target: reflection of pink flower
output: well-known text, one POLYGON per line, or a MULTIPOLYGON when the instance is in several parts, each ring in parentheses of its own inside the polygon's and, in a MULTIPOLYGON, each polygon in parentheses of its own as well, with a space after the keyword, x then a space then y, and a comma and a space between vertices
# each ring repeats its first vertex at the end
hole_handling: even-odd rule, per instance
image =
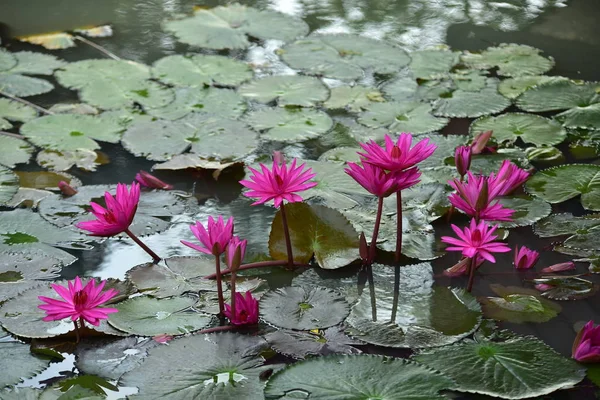
POLYGON ((590 320, 578 333, 574 341, 572 349, 572 358, 580 362, 591 363, 600 362, 600 326, 594 326, 594 322, 590 320))
POLYGON ((253 205, 261 204, 274 199, 274 206, 278 208, 286 199, 289 203, 302 201, 302 197, 296 193, 312 188, 317 185, 317 182, 307 182, 317 175, 313 173, 311 168, 304 169, 306 164, 296 165, 297 161, 294 159, 288 169, 285 161, 276 156, 271 169, 268 169, 265 165, 260 164, 262 172, 256 170, 251 167, 248 167, 252 174, 248 180, 241 180, 240 183, 251 190, 244 193, 245 196, 259 199, 253 205))
POLYGON ((258 323, 259 313, 258 307, 259 307, 258 301, 254 299, 250 291, 247 291, 244 297, 240 292, 235 293, 235 315, 231 315, 231 307, 229 304, 225 304, 224 314, 230 321, 232 325, 253 325, 258 323))
POLYGON ((510 248, 503 243, 493 241, 498 237, 493 234, 497 228, 497 225, 491 228, 483 221, 477 223, 473 218, 470 223, 470 227, 466 227, 462 230, 452 223, 451 227, 459 238, 445 236, 440 239, 444 242, 453 245, 445 249, 448 251, 461 251, 464 256, 472 258, 478 255, 495 264, 495 257, 490 253, 501 252, 509 252, 510 248))
POLYGON ((229 242, 227 246, 226 259, 226 263, 230 269, 237 269, 241 264, 245 255, 247 240, 240 240, 238 236, 233 236, 229 242), (239 254, 238 258, 235 254, 239 254))
POLYGON ((233 235, 233 217, 230 217, 226 224, 224 221, 221 215, 216 222, 211 216, 209 216, 206 229, 198 220, 195 225, 191 225, 190 229, 196 238, 200 241, 201 245, 198 245, 187 241, 181 240, 181 243, 200 252, 217 256, 221 255, 225 251, 227 246, 233 235))
POLYGON ((42 302, 47 303, 37 306, 48 314, 42 319, 45 321, 61 320, 68 317, 75 321, 81 318, 93 325, 97 327, 102 319, 108 319, 108 314, 119 311, 114 308, 101 308, 99 306, 105 303, 118 294, 118 290, 110 289, 103 293, 102 290, 107 282, 103 280, 97 287, 93 278, 83 287, 80 279, 77 275, 74 282, 68 281, 68 288, 55 284, 51 284, 52 288, 58 293, 63 300, 59 300, 43 296, 38 297, 42 302))
POLYGON ((457 171, 461 177, 465 175, 470 168, 471 162, 471 156, 472 152, 470 146, 458 146, 455 151, 455 164, 457 171))
POLYGON ((401 133, 395 144, 389 135, 385 134, 385 149, 372 140, 365 144, 360 144, 365 153, 358 153, 361 157, 363 162, 374 165, 389 171, 401 171, 412 167, 424 160, 432 155, 437 147, 435 144, 430 144, 427 138, 420 141, 411 148, 413 136, 409 133, 401 133))
POLYGON ((527 248, 527 247, 523 246, 519 249, 517 245, 515 248, 514 261, 514 265, 516 269, 530 269, 535 265, 538 260, 540 256, 539 252, 527 248))
POLYGON ((126 184, 119 183, 117 186, 116 196, 114 198, 109 192, 105 192, 105 197, 106 209, 95 202, 89 202, 92 209, 92 214, 97 218, 95 220, 79 222, 75 225, 81 229, 90 231, 92 236, 101 236, 106 237, 113 236, 126 231, 131 224, 135 215, 140 197, 140 187, 138 183, 132 182, 131 189, 128 193, 126 184))
POLYGON ((404 171, 392 172, 386 172, 382 168, 366 163, 360 165, 355 163, 349 162, 345 171, 349 175, 364 188, 372 194, 378 197, 386 197, 401 190, 419 183, 420 171, 416 167, 404 171))
POLYGON ((154 189, 172 190, 173 186, 164 182, 153 175, 145 171, 141 170, 136 174, 135 178, 137 182, 139 182, 142 186, 154 189))
POLYGON ((493 183, 501 188, 498 193, 499 196, 503 196, 508 195, 514 191, 520 186, 528 180, 530 173, 518 167, 509 160, 504 160, 498 172, 490 174, 490 185, 493 183))
POLYGON ((558 272, 567 271, 575 269, 575 265, 574 262, 570 261, 569 262, 565 262, 552 265, 541 270, 542 273, 553 273, 558 272))
POLYGON ((456 208, 470 216, 484 220, 511 221, 514 210, 505 208, 495 199, 503 188, 485 176, 479 176, 467 171, 467 178, 466 182, 461 182, 456 178, 447 182, 457 191, 449 196, 450 203, 456 208))

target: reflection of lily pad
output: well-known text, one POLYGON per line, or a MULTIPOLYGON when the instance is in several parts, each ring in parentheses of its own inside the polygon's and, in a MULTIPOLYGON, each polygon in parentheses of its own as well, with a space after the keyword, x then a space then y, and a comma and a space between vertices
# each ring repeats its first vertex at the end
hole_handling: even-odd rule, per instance
POLYGON ((186 87, 201 87, 214 84, 228 86, 236 86, 243 82, 252 78, 253 74, 249 66, 245 63, 228 57, 213 55, 194 54, 192 55, 174 55, 165 57, 155 62, 153 66, 153 76, 163 82, 170 85, 186 87))
POLYGON ((538 323, 546 322, 558 315, 562 308, 557 304, 541 297, 539 290, 531 289, 527 289, 520 287, 506 287, 496 284, 492 284, 491 289, 500 297, 484 297, 480 298, 482 305, 483 312, 486 318, 515 323, 533 322, 538 323))
POLYGON ((359 115, 359 122, 371 128, 386 127, 391 131, 400 132, 410 132, 414 134, 419 134, 426 133, 442 129, 449 121, 448 119, 436 117, 431 114, 431 105, 422 103, 405 103, 390 102, 386 103, 376 103, 369 106, 366 111, 359 115))
POLYGON ((26 75, 51 75, 55 69, 65 66, 65 62, 51 55, 24 51, 15 53, 10 53, 0 48, 0 91, 16 96, 24 97, 42 94, 51 91, 54 87, 51 83, 46 80, 31 77, 26 75))
POLYGON ((307 34, 309 29, 306 23, 300 19, 295 18, 274 11, 266 10, 260 10, 235 3, 227 6, 220 6, 210 9, 200 8, 196 10, 193 16, 167 22, 164 26, 166 30, 174 33, 180 41, 195 46, 213 49, 243 49, 251 45, 247 37, 248 36, 264 40, 269 39, 276 39, 286 41, 292 40, 307 34))
POLYGON ((260 103, 270 103, 276 100, 280 106, 290 105, 309 107, 326 100, 329 96, 329 91, 320 80, 312 77, 293 75, 287 75, 283 76, 270 76, 249 82, 240 87, 239 91, 242 96, 260 103))
POLYGON ((526 143, 531 143, 537 146, 548 145, 555 145, 560 143, 566 139, 567 132, 560 124, 553 120, 536 115, 520 113, 508 113, 495 117, 483 117, 473 122, 470 128, 471 136, 476 133, 491 130, 493 131, 493 137, 499 142, 514 142, 519 138, 526 143))
MULTIPOLYGON (((10 364, 10 368, 6 363, 3 369, 3 373, 0 376, 0 388, 18 383, 23 379, 34 375, 40 372, 47 367, 50 362, 34 355, 30 352, 29 345, 17 342, 5 342, 0 344, 0 358, 5 362, 10 364)), ((1 391, 0 397, 3 397, 1 391)))
POLYGON ((461 58, 462 62, 471 68, 484 69, 498 68, 498 75, 505 76, 537 75, 545 73, 554 66, 554 60, 551 58, 546 58, 540 55, 541 50, 525 45, 514 44, 502 44, 497 47, 491 47, 478 54, 474 53, 470 53, 464 54, 461 58))
POLYGON ((306 109, 291 109, 290 108, 267 108, 258 110, 250 114, 247 119, 250 126, 259 131, 266 131, 260 136, 267 140, 292 143, 316 138, 330 130, 333 125, 332 119, 325 113, 321 111, 306 109))
POLYGON ((4 204, 11 200, 14 195, 16 194, 19 187, 19 179, 17 175, 12 172, 9 168, 0 165, 0 204, 4 204))

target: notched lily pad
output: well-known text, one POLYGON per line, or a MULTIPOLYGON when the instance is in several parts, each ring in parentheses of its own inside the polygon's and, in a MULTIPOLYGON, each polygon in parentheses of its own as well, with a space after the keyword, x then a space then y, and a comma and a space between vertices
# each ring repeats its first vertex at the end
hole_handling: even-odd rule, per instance
POLYGON ((420 134, 427 133, 439 130, 446 126, 449 121, 448 119, 436 117, 431 113, 432 110, 430 104, 407 102, 409 103, 390 102, 385 103, 376 103, 369 106, 366 111, 360 114, 358 120, 360 123, 372 128, 387 127, 390 131, 399 132, 410 132, 414 134, 420 134))
POLYGON ((8 168, 0 164, 0 204, 4 204, 10 201, 15 194, 16 194, 19 187, 19 177, 8 168))
POLYGON ((188 55, 173 55, 162 58, 154 63, 152 73, 155 78, 167 84, 176 86, 189 87, 201 87, 215 84, 225 86, 236 86, 247 80, 252 79, 253 73, 248 64, 228 57, 214 55, 194 54, 188 55))
POLYGON ((249 82, 240 87, 239 93, 248 99, 256 101, 260 103, 267 104, 277 100, 278 105, 283 106, 297 106, 308 107, 313 106, 328 99, 329 95, 329 91, 325 85, 318 79, 313 77, 294 75, 287 75, 283 76, 270 76, 249 82))
POLYGON ((324 330, 317 329, 306 332, 287 330, 279 330, 265 335, 265 338, 273 349, 282 354, 290 356, 297 359, 304 359, 308 356, 325 355, 337 353, 346 354, 357 354, 362 352, 352 345, 360 345, 362 342, 352 339, 344 334, 340 327, 331 327, 324 330))
POLYGON ((552 57, 547 58, 540 55, 541 50, 525 45, 504 43, 496 47, 491 47, 478 54, 474 53, 467 53, 462 55, 461 60, 463 63, 472 68, 483 69, 498 68, 497 75, 506 76, 540 75, 551 69, 554 65, 554 61, 552 57))
POLYGON ((377 103, 386 101, 381 92, 377 89, 359 85, 353 86, 341 86, 332 88, 330 98, 322 105, 328 109, 345 109, 351 112, 359 112, 368 107, 372 103, 377 103))
POLYGON ((470 133, 472 137, 477 133, 492 130, 494 139, 499 142, 514 142, 519 138, 525 143, 530 143, 537 146, 550 145, 556 145, 565 140, 567 136, 567 132, 560 124, 553 120, 538 115, 519 113, 508 113, 495 117, 483 117, 473 122, 470 128, 470 133))
POLYGON ((493 284, 489 287, 500 297, 483 297, 479 299, 482 304, 482 309, 485 317, 497 320, 515 323, 533 322, 538 323, 546 322, 558 315, 562 309, 561 306, 551 301, 544 299, 537 290, 511 286, 505 287, 498 284, 493 284))
POLYGON ((502 228, 511 228, 531 225, 543 218, 547 217, 552 212, 550 204, 539 198, 526 196, 512 196, 508 197, 501 197, 498 202, 506 208, 517 211, 512 215, 512 221, 498 221, 498 225, 502 228))
MULTIPOLYGON (((6 363, 0 378, 0 389, 18 383, 25 378, 33 376, 40 372, 48 366, 49 360, 38 357, 31 353, 29 345, 17 342, 0 342, 0 359, 10 363, 10 368, 6 363)), ((0 391, 0 397, 3 397, 3 393, 0 391)))
POLYGON ((447 92, 445 96, 435 101, 433 108, 433 114, 437 116, 457 118, 472 118, 499 113, 509 106, 511 102, 498 93, 497 86, 497 80, 492 78, 488 78, 484 88, 477 91, 472 91, 459 89, 451 92, 447 92))
POLYGON ((0 90, 13 96, 24 97, 32 96, 50 92, 54 87, 51 83, 45 80, 28 76, 29 75, 51 75, 55 69, 62 67, 67 63, 51 55, 44 54, 25 51, 13 53, 0 49, 0 90))
POLYGON ((552 287, 542 292, 542 296, 555 300, 576 300, 585 298, 593 295, 599 290, 598 285, 586 279, 581 278, 579 275, 569 276, 547 275, 533 280, 534 284, 542 284, 551 286, 552 287))

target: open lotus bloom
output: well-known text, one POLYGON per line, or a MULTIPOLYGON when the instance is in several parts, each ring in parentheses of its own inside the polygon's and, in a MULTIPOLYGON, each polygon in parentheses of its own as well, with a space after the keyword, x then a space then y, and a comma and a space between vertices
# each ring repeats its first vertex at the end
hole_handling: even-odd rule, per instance
POLYGON ((368 163, 389 171, 401 171, 412 167, 429 157, 434 153, 437 147, 435 144, 429 142, 428 138, 419 141, 415 146, 411 148, 413 136, 409 133, 401 133, 395 143, 389 135, 385 134, 385 145, 383 148, 378 144, 372 140, 365 144, 360 144, 365 153, 358 152, 364 163, 368 163))
POLYGON ((225 304, 224 315, 228 318, 232 325, 253 325, 258 323, 259 313, 259 303, 252 295, 250 291, 247 291, 244 296, 239 292, 235 294, 235 315, 231 315, 231 307, 229 304, 225 304))
POLYGON ((153 175, 145 171, 141 170, 135 175, 135 180, 143 186, 154 189, 172 190, 173 186, 164 182, 153 175))
POLYGON ((64 287, 56 284, 51 284, 52 287, 63 300, 55 299, 43 296, 38 297, 44 304, 37 306, 46 312, 46 316, 42 319, 45 321, 61 320, 65 318, 71 318, 72 322, 82 319, 95 326, 99 325, 101 320, 107 319, 109 313, 113 313, 118 311, 117 309, 100 307, 118 294, 118 290, 112 289, 102 292, 107 281, 102 281, 96 286, 95 280, 91 279, 84 288, 78 275, 74 281, 68 281, 68 287, 64 287))
POLYGON ((514 263, 514 267, 517 269, 529 269, 533 267, 539 259, 540 255, 538 251, 528 249, 527 247, 523 246, 520 248, 517 246, 515 246, 514 263))
POLYGON ((574 341, 572 349, 572 358, 580 362, 589 363, 593 363, 600 362, 600 326, 594 326, 594 321, 589 321, 578 333, 574 341))
POLYGON ((113 197, 109 192, 105 192, 105 198, 106 208, 94 202, 89 202, 92 209, 92 213, 96 218, 95 220, 79 222, 75 225, 81 229, 89 231, 92 236, 110 237, 127 231, 132 222, 136 212, 140 196, 140 187, 138 183, 133 182, 129 193, 125 184, 119 183, 117 186, 116 196, 113 197))
POLYGON ((218 257, 225 251, 233 235, 233 217, 230 217, 225 224, 223 217, 219 216, 216 222, 211 216, 209 216, 206 229, 198 220, 195 225, 190 225, 190 229, 196 238, 200 241, 200 245, 192 243, 187 241, 181 240, 181 243, 202 253, 214 255, 218 257))
POLYGON ((497 225, 493 227, 488 226, 483 220, 476 224, 475 219, 472 219, 469 227, 466 227, 462 230, 452 223, 451 227, 459 238, 445 236, 441 238, 441 241, 452 245, 446 248, 447 251, 461 251, 464 256, 471 258, 478 256, 493 263, 496 261, 492 253, 499 252, 509 252, 510 248, 505 244, 494 240, 498 237, 492 234, 497 230, 497 225))
POLYGON ((348 162, 345 172, 349 175, 366 190, 377 197, 387 197, 394 193, 409 187, 413 186, 418 183, 421 174, 419 170, 415 167, 407 170, 394 172, 386 172, 383 168, 363 162, 362 166, 356 163, 348 162))

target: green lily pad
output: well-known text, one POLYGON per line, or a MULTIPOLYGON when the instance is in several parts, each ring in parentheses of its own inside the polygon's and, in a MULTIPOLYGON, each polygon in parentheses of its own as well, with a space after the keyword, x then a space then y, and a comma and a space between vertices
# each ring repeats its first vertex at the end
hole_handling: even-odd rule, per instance
POLYGON ((206 335, 194 335, 176 339, 170 342, 168 346, 160 346, 150 350, 147 358, 139 367, 125 374, 119 382, 126 386, 139 388, 139 397, 150 400, 178 400, 183 398, 210 399, 231 399, 264 400, 263 387, 260 377, 263 372, 274 368, 274 365, 263 366, 264 359, 259 355, 269 345, 259 336, 249 336, 226 332, 226 333, 206 335))
POLYGON ((506 79, 501 82, 498 87, 498 92, 509 99, 513 100, 519 97, 523 93, 536 86, 561 80, 566 80, 569 78, 541 75, 527 75, 506 79))
POLYGON ((325 357, 313 358, 293 364, 271 377, 264 392, 268 399, 284 399, 295 394, 300 398, 357 400, 362 399, 374 399, 389 400, 396 399, 439 400, 446 398, 438 392, 454 388, 454 382, 445 376, 419 364, 397 358, 390 358, 378 355, 334 355, 325 357), (379 379, 372 379, 375 375, 379 379))
POLYGON ((510 101, 497 92, 497 79, 489 78, 484 88, 478 91, 469 91, 460 89, 447 93, 443 98, 439 98, 434 104, 433 109, 433 114, 439 116, 457 118, 473 118, 481 116, 500 113, 510 105, 510 101))
POLYGON ((373 128, 386 127, 391 131, 400 132, 410 132, 414 134, 421 134, 431 132, 442 129, 448 124, 449 119, 436 117, 431 112, 432 110, 430 104, 418 103, 407 103, 389 102, 387 103, 377 103, 370 105, 366 111, 360 114, 359 118, 359 122, 369 127, 373 128))
POLYGON ((4 204, 10 201, 15 194, 16 194, 19 187, 19 179, 17 175, 12 172, 9 168, 0 165, 0 204, 4 204))
POLYGON ((306 109, 298 109, 278 108, 266 108, 258 110, 250 114, 247 119, 248 124, 258 131, 263 131, 261 137, 267 140, 291 143, 317 138, 331 129, 333 125, 333 120, 324 112, 316 110, 306 109))
POLYGON ((65 263, 60 259, 34 251, 28 254, 5 252, 0 253, 0 282, 18 282, 24 280, 33 280, 52 279, 60 276, 60 272, 65 263))
POLYGON ((192 309, 196 302, 194 298, 176 297, 168 299, 157 299, 147 296, 139 296, 114 305, 120 312, 110 314, 108 321, 110 325, 121 331, 141 336, 154 336, 162 334, 175 335, 181 335, 199 330, 211 324, 213 317, 209 315, 199 313, 192 309))
POLYGON ((0 91, 10 94, 14 96, 25 97, 42 94, 51 91, 54 87, 51 83, 46 80, 31 77, 26 75, 51 75, 55 69, 63 67, 66 63, 51 55, 36 53, 25 51, 13 53, 0 49, 0 91))
POLYGON ((482 132, 492 130, 494 139, 499 142, 515 142, 519 137, 523 142, 533 144, 537 146, 550 145, 556 145, 566 140, 567 132, 560 124, 553 120, 536 115, 520 113, 507 113, 496 117, 489 116, 480 118, 473 122, 470 128, 470 132, 471 136, 478 132, 482 132))
POLYGON ((96 161, 99 161, 100 155, 93 150, 85 149, 77 149, 73 151, 66 151, 44 150, 38 153, 36 157, 36 162, 42 167, 56 171, 66 171, 75 166, 78 168, 88 171, 95 171, 100 164, 96 161))
POLYGON ((491 47, 478 54, 474 53, 466 53, 461 57, 461 61, 470 68, 485 69, 498 68, 498 75, 511 77, 515 76, 532 75, 537 75, 545 73, 554 66, 554 61, 551 57, 547 58, 540 55, 541 50, 525 45, 503 43, 497 47, 491 47))
POLYGON ((307 34, 309 29, 307 24, 302 20, 270 10, 260 10, 235 3, 227 6, 218 6, 211 9, 200 8, 196 10, 193 16, 166 22, 164 28, 175 35, 179 41, 195 46, 213 49, 246 49, 250 44, 247 36, 263 40, 274 39, 289 41, 307 34))
POLYGON ((350 310, 350 306, 339 293, 332 290, 318 287, 310 288, 287 286, 266 293, 260 300, 260 314, 265 321, 280 328, 299 330, 324 329, 341 323, 345 318, 350 310))
MULTIPOLYGON (((317 262, 322 269, 335 269, 343 267, 359 258, 358 247, 358 234, 347 219, 339 211, 320 205, 310 205, 303 203, 292 203, 285 206, 286 215, 290 234, 294 258, 298 262, 307 263, 314 255, 317 262)), ((273 220, 269 240, 269 253, 274 259, 285 260, 287 256, 285 240, 280 210, 273 220)))
MULTIPOLYGON (((0 388, 18 383, 23 379, 33 376, 40 372, 48 366, 49 361, 33 355, 30 351, 29 345, 17 342, 0 342, 0 356, 2 360, 10 361, 10 369, 6 363, 0 378, 0 388)), ((0 397, 3 397, 1 391, 0 397)))
POLYGON ((459 61, 459 53, 444 49, 428 49, 412 52, 410 55, 412 59, 409 67, 412 71, 415 78, 420 79, 434 79, 448 75, 450 71, 459 61))
MULTIPOLYGON (((24 140, 13 137, 0 135, 0 164, 9 167, 14 168, 16 164, 24 163, 28 162, 34 150, 34 147, 24 140)), ((1 199, 0 203, 2 203, 1 199)))
POLYGON ((381 92, 377 89, 359 85, 354 86, 341 86, 332 88, 330 98, 322 105, 328 109, 345 109, 351 112, 359 112, 368 107, 372 103, 386 102, 381 92))
POLYGON ((328 99, 329 95, 329 91, 319 79, 313 77, 294 75, 286 75, 284 76, 270 76, 249 82, 240 87, 239 92, 242 96, 260 103, 268 104, 276 100, 280 106, 299 106, 308 107, 313 106, 328 99))
POLYGON ((498 284, 493 284, 489 287, 500 297, 483 297, 479 299, 482 304, 482 309, 485 317, 502 321, 508 321, 514 323, 532 322, 537 323, 547 322, 558 315, 562 309, 558 304, 543 298, 539 291, 532 289, 528 289, 513 286, 505 287, 498 284))
POLYGON ((130 61, 120 60, 84 60, 69 64, 61 70, 56 72, 55 76, 61 85, 80 92, 80 99, 84 102, 103 109, 116 109, 130 107, 137 103, 141 104, 145 108, 162 107, 173 101, 174 97, 172 90, 165 86, 149 80, 151 77, 150 70, 148 66, 130 61))
POLYGON ((178 54, 165 57, 160 59, 153 64, 152 75, 157 79, 167 84, 177 86, 188 87, 201 87, 215 84, 223 86, 236 86, 252 78, 254 74, 248 64, 231 58, 222 56, 197 54, 183 55, 178 54))
POLYGON ((441 348, 424 351, 413 358, 417 361, 436 369, 456 382, 456 391, 476 393, 509 399, 518 399, 541 396, 548 394, 560 389, 570 388, 581 381, 585 375, 585 371, 574 361, 563 357, 537 338, 516 336, 502 342, 495 342, 484 340, 477 342, 468 341, 441 348))
POLYGON ((584 234, 588 233, 600 225, 600 219, 597 214, 588 216, 576 217, 569 213, 561 213, 557 214, 553 214, 537 222, 534 227, 534 233, 540 237, 552 237, 561 235, 584 234))
POLYGON ((65 114, 43 116, 25 123, 21 128, 20 133, 34 144, 45 149, 60 151, 73 151, 79 149, 97 150, 101 147, 95 140, 104 142, 115 143, 119 142, 123 128, 115 123, 111 123, 95 116, 87 115, 65 114))
POLYGON ((339 163, 344 164, 348 162, 360 162, 360 157, 357 152, 362 151, 362 149, 357 147, 339 147, 328 150, 320 155, 318 161, 325 161, 339 163))
POLYGON ((2 303, 17 296, 22 293, 28 290, 39 286, 42 284, 40 281, 32 280, 22 280, 14 282, 4 282, 0 283, 0 303, 2 303))
POLYGON ((360 345, 362 342, 352 339, 343 333, 340 327, 331 327, 324 330, 314 330, 309 332, 286 330, 279 330, 265 335, 265 339, 269 342, 270 346, 279 353, 298 359, 304 359, 308 356, 314 356, 331 354, 335 353, 344 354, 357 354, 362 352, 352 345, 360 345))
POLYGON ((12 128, 12 124, 9 121, 25 122, 34 118, 37 116, 37 112, 34 108, 24 104, 4 98, 0 98, 0 129, 8 129, 12 128))
POLYGON ((389 132, 383 128, 369 128, 353 120, 342 123, 336 121, 334 128, 327 135, 320 138, 319 141, 327 147, 350 146, 358 146, 358 142, 366 142, 370 140, 374 140, 380 143, 383 143, 385 135, 389 132))
POLYGON ((600 166, 594 165, 570 164, 539 171, 528 180, 525 186, 527 192, 539 197, 548 202, 553 204, 562 202, 581 195, 581 202, 584 208, 591 210, 600 210, 600 166))
POLYGON ((509 197, 501 197, 498 202, 506 208, 517 211, 512 215, 512 221, 498 221, 497 224, 502 228, 512 228, 532 225, 539 220, 548 216, 551 212, 551 206, 546 201, 534 197, 513 196, 509 197))
POLYGON ((580 277, 579 275, 571 276, 566 276, 551 275, 547 276, 543 276, 532 280, 534 284, 539 284, 550 285, 551 288, 542 292, 542 296, 555 300, 577 300, 586 298, 595 295, 598 291, 599 287, 591 281, 580 277))
POLYGON ((454 158, 455 151, 457 147, 467 144, 467 138, 463 135, 448 135, 446 136, 438 134, 428 134, 418 138, 419 141, 427 137, 430 141, 430 143, 436 144, 436 149, 432 156, 431 156, 419 163, 419 168, 426 168, 439 167, 444 165, 444 160, 450 157, 454 158))
POLYGON ((478 326, 481 320, 481 308, 474 297, 462 289, 434 286, 432 268, 429 262, 397 268, 375 264, 372 269, 375 292, 366 286, 346 321, 349 326, 348 331, 353 337, 375 345, 399 348, 416 348, 444 346, 457 341, 472 333, 478 326), (399 282, 396 290, 395 281, 399 282))

